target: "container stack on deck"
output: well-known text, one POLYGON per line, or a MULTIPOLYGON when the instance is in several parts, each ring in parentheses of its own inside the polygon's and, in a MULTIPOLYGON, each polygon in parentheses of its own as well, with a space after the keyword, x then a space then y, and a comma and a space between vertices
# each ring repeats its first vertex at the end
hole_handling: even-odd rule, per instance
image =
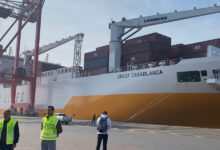
POLYGON ((171 57, 174 58, 182 58, 186 59, 189 58, 206 57, 207 55, 207 49, 208 45, 212 45, 218 47, 220 47, 220 39, 215 39, 211 40, 200 42, 190 44, 186 45, 182 44, 174 45, 172 46, 172 50, 171 57))
POLYGON ((105 45, 107 46, 104 46, 96 48, 96 50, 85 54, 84 61, 84 74, 89 75, 95 75, 100 74, 107 73, 108 69, 109 59, 109 45, 105 45))
MULTIPOLYGON (((128 64, 137 64, 135 65, 152 62, 157 62, 162 60, 183 58, 185 59, 189 58, 206 57, 207 55, 207 49, 208 45, 212 45, 220 48, 220 39, 216 39, 200 42, 190 44, 186 45, 183 44, 171 45, 171 38, 161 34, 157 33, 154 33, 146 35, 127 40, 122 44, 121 67, 126 68, 128 64)), ((83 74, 90 75, 96 75, 106 73, 108 72, 109 52, 109 44, 101 47, 96 48, 96 50, 85 54, 84 61, 84 69, 83 74)))
POLYGON ((154 33, 147 35, 143 36, 128 40, 123 44, 121 61, 121 65, 122 67, 127 66, 128 63, 134 61, 135 64, 139 64, 148 62, 157 61, 164 59, 168 59, 171 48, 171 38, 168 37, 158 33, 154 33))

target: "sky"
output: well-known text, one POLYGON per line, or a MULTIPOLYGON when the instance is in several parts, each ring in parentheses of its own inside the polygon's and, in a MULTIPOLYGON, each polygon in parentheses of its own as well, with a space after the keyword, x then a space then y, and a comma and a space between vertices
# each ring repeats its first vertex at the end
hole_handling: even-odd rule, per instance
MULTIPOLYGON (((95 50, 98 47, 109 44, 110 36, 109 24, 111 20, 120 21, 122 17, 129 19, 138 18, 140 15, 145 16, 149 16, 154 15, 159 12, 160 14, 174 12, 174 10, 192 10, 195 6, 198 8, 210 7, 215 4, 220 5, 220 0, 46 0, 43 8, 40 46, 47 44, 78 33, 84 33, 85 36, 82 47, 82 66, 84 59, 84 53, 95 50)), ((151 33, 156 32, 163 34, 172 38, 172 45, 180 43, 187 44, 202 41, 218 38, 220 38, 220 13, 206 16, 188 19, 164 24, 144 28, 132 37, 132 38, 151 33)), ((74 41, 73 41, 54 49, 47 53, 41 55, 40 60, 45 60, 46 54, 49 54, 49 62, 59 64, 70 67, 73 63, 74 41)), ((21 51, 30 50, 34 49, 35 33, 35 28, 36 24, 31 24, 31 23, 26 26, 22 32, 22 36, 21 51)), ((0 36, 5 32, 8 27, 15 20, 11 18, 5 19, 0 18, 0 36)), ((17 29, 17 25, 1 43, 4 47, 7 44, 17 29)), ((13 54, 15 54, 15 42, 12 43, 13 54)))

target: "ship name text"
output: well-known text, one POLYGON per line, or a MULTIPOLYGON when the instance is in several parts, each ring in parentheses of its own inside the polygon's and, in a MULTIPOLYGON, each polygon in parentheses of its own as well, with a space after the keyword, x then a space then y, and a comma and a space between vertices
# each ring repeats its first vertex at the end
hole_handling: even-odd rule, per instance
POLYGON ((138 72, 128 73, 117 75, 117 79, 121 79, 125 78, 136 77, 151 76, 163 74, 163 71, 161 70, 152 70, 154 71, 150 71, 138 72))

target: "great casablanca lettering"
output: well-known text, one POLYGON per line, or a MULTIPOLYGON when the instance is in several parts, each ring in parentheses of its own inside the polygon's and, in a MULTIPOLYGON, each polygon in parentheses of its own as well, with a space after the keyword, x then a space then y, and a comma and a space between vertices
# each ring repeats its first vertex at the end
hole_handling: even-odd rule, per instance
POLYGON ((158 75, 163 74, 163 71, 161 70, 149 70, 151 71, 137 72, 129 73, 117 75, 117 79, 121 79, 125 78, 134 77, 149 76, 158 75))

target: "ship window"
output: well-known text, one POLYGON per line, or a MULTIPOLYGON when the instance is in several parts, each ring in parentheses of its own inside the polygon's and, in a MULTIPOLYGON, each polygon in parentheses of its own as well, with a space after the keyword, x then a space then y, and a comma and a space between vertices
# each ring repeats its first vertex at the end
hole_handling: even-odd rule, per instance
POLYGON ((73 71, 72 70, 72 68, 69 68, 69 72, 73 71))
POLYGON ((220 69, 217 69, 212 71, 214 72, 212 73, 216 74, 220 73, 220 69))
POLYGON ((58 70, 58 74, 60 74, 60 70, 58 70))
POLYGON ((189 71, 185 72, 177 72, 177 78, 178 82, 200 82, 201 81, 200 72, 198 71, 189 71))
POLYGON ((53 75, 53 72, 51 72, 51 75, 53 75))
POLYGON ((206 70, 202 70, 201 72, 201 76, 207 76, 207 71, 206 70))
POLYGON ((65 73, 69 72, 68 71, 68 69, 65 69, 65 73))
POLYGON ((220 79, 220 69, 215 69, 217 70, 213 70, 214 78, 216 79, 220 79))
POLYGON ((48 72, 48 76, 50 76, 50 72, 48 72))
POLYGON ((62 69, 61 72, 62 75, 64 73, 64 69, 62 69))
POLYGON ((44 77, 44 73, 42 73, 42 77, 44 77))

